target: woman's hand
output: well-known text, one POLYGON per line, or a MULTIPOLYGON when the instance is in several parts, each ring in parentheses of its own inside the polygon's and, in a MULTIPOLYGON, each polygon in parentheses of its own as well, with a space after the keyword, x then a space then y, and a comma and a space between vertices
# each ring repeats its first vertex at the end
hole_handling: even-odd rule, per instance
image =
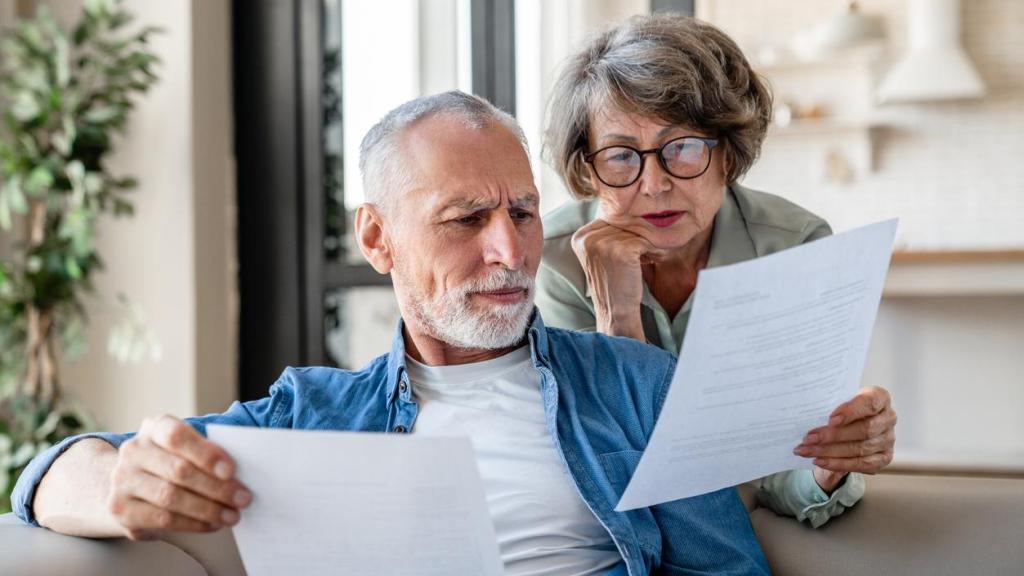
POLYGON ((597 331, 605 334, 630 337, 645 341, 640 315, 640 307, 643 291, 642 265, 646 257, 658 255, 662 252, 641 236, 610 224, 601 218, 597 218, 577 230, 573 236, 571 245, 584 270, 595 309, 597 331))
POLYGON ((892 461, 897 417, 892 407, 889 393, 881 387, 865 387, 854 398, 842 404, 832 412, 828 425, 813 429, 807 433, 801 444, 794 449, 795 454, 806 457, 814 457, 814 476, 820 487, 827 492, 834 490, 849 472, 876 473, 884 468, 892 461))

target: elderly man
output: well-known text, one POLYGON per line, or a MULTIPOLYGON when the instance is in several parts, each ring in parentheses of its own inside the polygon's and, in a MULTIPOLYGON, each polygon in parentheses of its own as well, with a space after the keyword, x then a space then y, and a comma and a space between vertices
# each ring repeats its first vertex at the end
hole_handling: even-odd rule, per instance
POLYGON ((235 477, 231 455, 203 437, 207 423, 254 426, 470 436, 475 449, 507 574, 766 574, 766 563, 734 488, 622 514, 612 511, 648 440, 672 376, 674 361, 668 353, 629 339, 545 328, 531 301, 543 242, 538 200, 522 134, 512 118, 480 99, 456 91, 410 101, 387 114, 362 142, 361 165, 369 202, 357 210, 355 232, 361 251, 379 273, 391 273, 402 316, 391 350, 359 371, 318 368, 287 369, 265 399, 232 406, 224 413, 181 421, 167 415, 145 421, 136 435, 93 434, 71 439, 38 456, 20 478, 13 501, 22 520, 73 535, 149 538, 168 530, 208 531, 235 524, 252 496, 235 477))

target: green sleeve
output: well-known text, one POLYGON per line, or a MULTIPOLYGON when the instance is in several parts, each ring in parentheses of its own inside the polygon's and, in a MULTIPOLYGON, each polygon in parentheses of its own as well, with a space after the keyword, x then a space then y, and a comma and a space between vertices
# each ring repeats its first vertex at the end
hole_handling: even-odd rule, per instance
POLYGON ((815 481, 811 470, 803 469, 780 472, 758 480, 759 487, 758 496, 760 503, 768 507, 780 515, 794 517, 799 521, 807 520, 813 528, 818 528, 859 501, 865 493, 865 483, 861 473, 849 473, 841 485, 829 496, 824 493, 815 481))
POLYGON ((538 271, 536 279, 536 292, 535 303, 539 310, 546 326, 574 330, 594 331, 596 327, 595 317, 588 300, 585 295, 562 275, 547 265, 542 264, 538 271))

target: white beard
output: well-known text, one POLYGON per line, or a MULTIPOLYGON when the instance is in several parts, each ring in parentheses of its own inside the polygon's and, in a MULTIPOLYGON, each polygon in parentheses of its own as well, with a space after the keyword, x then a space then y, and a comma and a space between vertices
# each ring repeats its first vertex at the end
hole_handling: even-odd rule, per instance
POLYGON ((436 300, 429 300, 407 285, 405 292, 410 298, 410 312, 431 336, 457 348, 494 350, 511 347, 520 342, 524 336, 532 313, 534 296, 534 279, 521 270, 511 270, 502 268, 485 278, 467 283, 446 293, 436 300), (481 310, 476 309, 472 300, 472 293, 513 287, 526 289, 527 296, 523 301, 513 304, 496 304, 481 310))

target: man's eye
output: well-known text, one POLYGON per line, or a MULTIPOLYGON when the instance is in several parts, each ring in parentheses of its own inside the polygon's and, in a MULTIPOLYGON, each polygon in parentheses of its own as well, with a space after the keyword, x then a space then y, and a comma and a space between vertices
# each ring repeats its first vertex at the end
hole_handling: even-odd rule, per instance
POLYGON ((533 218, 534 214, 527 210, 516 210, 512 212, 512 217, 517 220, 522 221, 527 221, 533 218))
POLYGON ((453 221, 459 224, 468 225, 475 224, 481 221, 481 217, 476 214, 471 214, 454 219, 453 221))

